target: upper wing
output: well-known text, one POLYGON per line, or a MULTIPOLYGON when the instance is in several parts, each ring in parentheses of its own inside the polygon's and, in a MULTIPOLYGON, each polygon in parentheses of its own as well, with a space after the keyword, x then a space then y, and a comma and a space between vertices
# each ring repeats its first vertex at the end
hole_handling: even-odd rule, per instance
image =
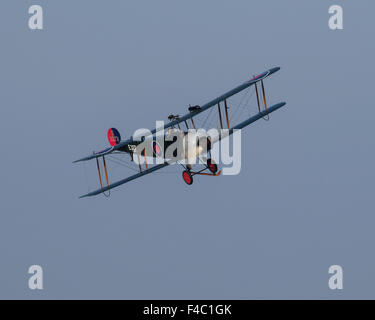
MULTIPOLYGON (((224 94, 217 98, 207 103, 197 110, 189 113, 183 116, 164 125, 164 129, 172 127, 182 122, 192 118, 196 116, 206 110, 214 106, 220 102, 223 101, 260 81, 264 79, 270 75, 280 70, 280 67, 275 67, 256 76, 224 94)), ((96 152, 86 157, 74 161, 74 163, 82 161, 85 161, 96 158, 100 156, 108 154, 120 149, 129 144, 134 142, 133 136, 127 140, 123 141, 112 147, 104 150, 100 152, 96 152)), ((152 135, 156 134, 157 128, 151 131, 152 135)))
POLYGON ((152 167, 146 170, 121 180, 111 184, 107 186, 96 190, 81 196, 78 198, 82 198, 97 195, 101 193, 105 192, 111 189, 126 183, 132 180, 136 179, 140 177, 148 174, 165 167, 169 165, 168 161, 163 163, 152 167))
MULTIPOLYGON (((199 109, 197 111, 191 112, 179 118, 164 125, 165 129, 172 127, 182 122, 194 117, 204 111, 214 106, 220 102, 223 101, 249 87, 257 82, 262 80, 274 73, 280 70, 280 67, 275 67, 257 76, 256 76, 233 89, 224 94, 217 98, 209 102, 204 105, 199 109)), ((151 131, 154 135, 156 133, 157 129, 151 131)))

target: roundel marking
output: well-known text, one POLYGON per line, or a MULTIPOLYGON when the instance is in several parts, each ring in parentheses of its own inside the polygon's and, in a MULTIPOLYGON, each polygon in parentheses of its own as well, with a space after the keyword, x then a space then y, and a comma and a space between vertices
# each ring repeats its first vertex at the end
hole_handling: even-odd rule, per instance
POLYGON ((108 140, 111 146, 115 146, 116 145, 121 141, 121 137, 120 134, 117 129, 113 128, 110 128, 107 134, 108 140))
POLYGON ((161 148, 158 142, 157 141, 153 141, 153 151, 156 156, 160 156, 161 154, 161 148))

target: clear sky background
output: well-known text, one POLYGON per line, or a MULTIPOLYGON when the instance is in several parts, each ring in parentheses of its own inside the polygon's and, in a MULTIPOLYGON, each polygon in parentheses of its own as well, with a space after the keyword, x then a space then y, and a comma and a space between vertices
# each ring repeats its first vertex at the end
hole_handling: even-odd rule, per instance
POLYGON ((0 164, 0 298, 123 298, 127 299, 202 298, 375 298, 374 211, 374 54, 374 1, 321 0, 317 1, 70 1, 3 1, 0 6, 0 164), (251 77, 274 66, 283 68, 267 81, 270 102, 287 101, 287 106, 272 114, 269 122, 260 121, 242 132, 242 170, 240 175, 215 178, 198 177, 192 186, 185 185, 180 174, 155 174, 136 180, 113 191, 111 198, 78 199, 87 189, 82 166, 72 164, 73 160, 107 145, 106 130, 116 126, 125 138, 141 127, 153 128, 154 121, 165 119, 170 112, 183 113, 188 104, 203 104, 251 77), (37 3, 44 8, 44 31, 31 31, 28 27, 28 7, 37 3), (338 3, 344 8, 344 31, 333 31, 328 28, 328 7, 338 3), (328 288, 328 267, 334 264, 342 265, 344 272, 344 290, 334 292, 328 288), (44 272, 44 290, 28 289, 28 267, 33 264, 42 265, 44 272))

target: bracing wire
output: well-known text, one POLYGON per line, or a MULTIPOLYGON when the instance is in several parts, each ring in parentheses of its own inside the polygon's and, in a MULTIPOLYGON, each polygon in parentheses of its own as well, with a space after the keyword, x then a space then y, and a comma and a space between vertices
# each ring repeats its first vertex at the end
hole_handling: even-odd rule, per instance
POLYGON ((113 162, 119 165, 127 168, 132 170, 136 172, 138 172, 138 170, 133 167, 132 167, 126 163, 125 162, 124 160, 119 159, 115 158, 112 156, 108 155, 108 159, 113 162))

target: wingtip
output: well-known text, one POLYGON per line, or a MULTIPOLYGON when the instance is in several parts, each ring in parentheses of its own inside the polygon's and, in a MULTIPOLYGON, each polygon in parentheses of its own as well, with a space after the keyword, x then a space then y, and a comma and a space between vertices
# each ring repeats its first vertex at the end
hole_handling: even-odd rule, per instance
POLYGON ((72 163, 74 164, 80 162, 84 161, 89 157, 84 157, 86 158, 81 158, 73 161, 72 163))
POLYGON ((276 106, 276 110, 277 109, 284 107, 286 104, 286 102, 281 102, 275 105, 276 106))
POLYGON ((82 195, 78 198, 80 199, 82 198, 91 197, 97 195, 105 191, 102 187, 101 189, 99 189, 95 191, 90 192, 84 195, 82 195))
POLYGON ((275 67, 269 70, 270 72, 270 74, 272 74, 280 70, 282 68, 280 67, 275 67))

